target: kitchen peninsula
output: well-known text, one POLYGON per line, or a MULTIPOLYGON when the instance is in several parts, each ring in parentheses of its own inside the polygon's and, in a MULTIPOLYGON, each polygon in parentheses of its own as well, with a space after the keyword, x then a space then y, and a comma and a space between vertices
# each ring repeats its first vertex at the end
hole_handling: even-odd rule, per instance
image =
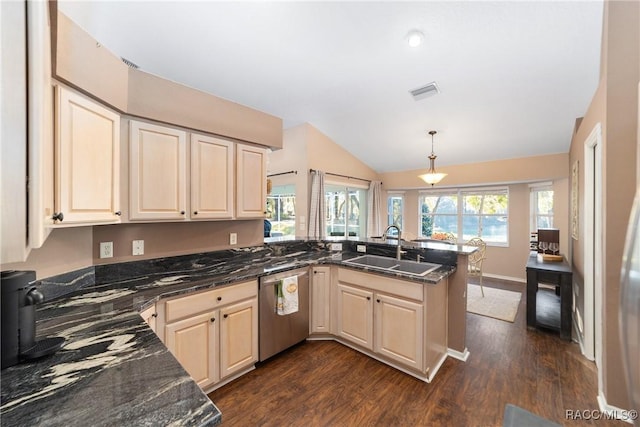
MULTIPOLYGON (((63 336, 66 341, 64 348, 52 356, 3 370, 0 416, 7 424, 50 425, 68 425, 81 421, 86 424, 101 425, 115 423, 165 425, 178 422, 183 425, 217 425, 222 421, 221 414, 137 313, 163 299, 258 278, 272 273, 305 266, 324 265, 352 270, 368 271, 366 267, 359 267, 343 262, 360 255, 352 248, 357 242, 366 244, 368 253, 384 255, 394 251, 395 246, 377 241, 342 241, 343 251, 329 251, 327 241, 305 241, 273 242, 261 246, 161 259, 109 265, 95 266, 94 283, 43 304, 38 311, 37 331, 39 336, 63 336)), ((429 286, 449 277, 449 341, 459 322, 451 324, 452 304, 451 292, 457 280, 456 275, 462 272, 466 284, 466 270, 459 262, 474 249, 462 246, 433 243, 407 244, 402 246, 412 258, 421 253, 430 262, 454 260, 459 264, 446 264, 422 277, 408 276, 395 272, 377 271, 376 276, 396 279, 400 278, 429 286)), ((42 280, 41 287, 51 294, 55 280, 42 280)), ((449 355, 457 357, 460 352, 449 345, 449 355)))

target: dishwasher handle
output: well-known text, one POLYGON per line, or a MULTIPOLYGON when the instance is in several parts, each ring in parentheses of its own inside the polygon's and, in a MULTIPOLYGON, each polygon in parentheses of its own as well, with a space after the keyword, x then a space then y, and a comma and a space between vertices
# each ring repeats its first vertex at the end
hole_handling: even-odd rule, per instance
POLYGON ((299 277, 303 277, 306 275, 308 275, 308 271, 303 271, 301 272, 297 272, 293 274, 287 275, 282 275, 278 274, 279 278, 264 278, 261 283, 264 285, 272 285, 279 282, 283 279, 289 277, 295 276, 299 278, 299 277))

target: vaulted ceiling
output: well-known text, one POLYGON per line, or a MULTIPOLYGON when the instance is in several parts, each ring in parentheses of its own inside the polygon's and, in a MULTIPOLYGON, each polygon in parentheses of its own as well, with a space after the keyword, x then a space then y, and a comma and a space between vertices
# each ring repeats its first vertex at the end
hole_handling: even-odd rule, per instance
POLYGON ((576 118, 583 116, 598 85, 603 2, 599 1, 501 1, 343 2, 261 1, 257 2, 179 1, 59 1, 59 9, 116 54, 138 65, 143 70, 283 118, 285 128, 308 122, 378 172, 426 168, 431 145, 427 131, 436 129, 435 149, 438 166, 567 152, 576 118), (435 81, 440 93, 415 101, 409 91, 435 81), (424 41, 419 47, 409 47, 406 34, 414 28, 424 33, 424 41))

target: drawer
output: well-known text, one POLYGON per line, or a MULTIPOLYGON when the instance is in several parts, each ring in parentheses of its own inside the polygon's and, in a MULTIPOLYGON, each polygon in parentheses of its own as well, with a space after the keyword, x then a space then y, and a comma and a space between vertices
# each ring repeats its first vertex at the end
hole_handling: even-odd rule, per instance
POLYGON ((257 297, 258 289, 257 281, 250 281, 205 291, 197 292, 184 296, 174 298, 166 301, 165 306, 165 322, 168 323, 186 317, 210 310, 238 301, 253 297, 257 297))
POLYGON ((418 301, 423 301, 424 297, 424 284, 420 283, 407 281, 391 278, 385 276, 360 272, 349 269, 338 268, 338 278, 339 282, 352 284, 388 294, 402 297, 418 301))

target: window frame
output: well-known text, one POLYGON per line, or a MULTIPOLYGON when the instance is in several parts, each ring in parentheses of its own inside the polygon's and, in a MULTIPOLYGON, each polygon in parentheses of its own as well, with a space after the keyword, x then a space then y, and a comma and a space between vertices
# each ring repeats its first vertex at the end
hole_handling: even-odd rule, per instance
POLYGON ((325 180, 325 198, 328 191, 332 191, 330 187, 341 187, 341 190, 344 190, 347 196, 346 199, 344 234, 340 236, 331 235, 328 229, 328 217, 327 217, 329 205, 325 203, 325 215, 327 222, 325 231, 327 236, 348 238, 349 237, 358 237, 362 238, 366 237, 367 231, 367 221, 368 217, 367 213, 368 191, 369 187, 365 185, 360 185, 350 182, 346 182, 338 180, 325 180), (355 236, 349 236, 349 218, 351 211, 351 203, 349 203, 349 195, 350 191, 362 191, 363 196, 363 200, 359 200, 359 214, 358 231, 355 236))
POLYGON ((464 243, 464 217, 477 216, 480 230, 480 236, 482 239, 482 225, 483 217, 506 217, 506 239, 504 242, 486 241, 487 246, 505 247, 509 247, 510 243, 509 235, 510 225, 510 191, 509 186, 497 186, 495 187, 472 187, 452 189, 424 190, 419 191, 418 198, 418 232, 420 237, 425 238, 430 237, 422 235, 422 221, 423 217, 422 210, 424 196, 451 196, 455 195, 457 198, 457 210, 456 214, 447 214, 429 213, 432 217, 436 215, 448 215, 457 217, 457 229, 455 235, 457 243, 464 243), (507 196, 507 202, 506 213, 494 214, 488 214, 481 212, 484 205, 484 195, 503 194, 507 196), (483 199, 478 213, 468 214, 464 214, 464 207, 465 195, 471 195, 473 194, 479 194, 483 195, 483 199))
POLYGON ((542 182, 544 183, 529 184, 530 192, 530 232, 537 232, 538 228, 538 217, 546 217, 550 218, 550 226, 544 228, 554 228, 555 204, 555 191, 551 182, 542 182), (552 192, 552 205, 551 214, 538 214, 538 200, 537 193, 544 191, 548 191, 552 192))
MULTIPOLYGON (((386 214, 387 222, 387 226, 394 225, 398 225, 402 231, 403 227, 405 214, 405 191, 388 191, 387 194, 387 216, 386 214), (393 218, 393 213, 390 209, 390 198, 399 198, 401 202, 400 205, 400 211, 401 211, 399 215, 400 219, 400 224, 395 224, 390 222, 390 218, 393 218)), ((392 231, 390 230, 393 236, 397 236, 397 231, 395 230, 392 231)))

